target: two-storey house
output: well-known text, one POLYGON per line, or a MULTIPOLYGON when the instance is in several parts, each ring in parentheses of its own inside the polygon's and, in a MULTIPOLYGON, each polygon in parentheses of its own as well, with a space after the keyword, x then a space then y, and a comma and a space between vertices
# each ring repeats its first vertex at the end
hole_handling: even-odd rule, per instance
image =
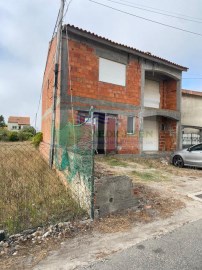
MULTIPOLYGON (((187 70, 187 68, 148 53, 123 45, 70 25, 65 25, 63 30, 60 59, 59 86, 57 94, 56 125, 58 129, 66 125, 67 121, 71 121, 72 117, 72 106, 74 111, 74 119, 76 123, 81 123, 87 119, 90 108, 92 105, 94 109, 95 139, 95 147, 98 153, 138 154, 149 153, 157 153, 174 150, 181 145, 181 84, 182 72, 187 70)), ((42 105, 42 128, 44 143, 50 144, 53 95, 54 71, 54 58, 56 46, 56 39, 53 39, 50 43, 46 66, 44 75, 42 105)))

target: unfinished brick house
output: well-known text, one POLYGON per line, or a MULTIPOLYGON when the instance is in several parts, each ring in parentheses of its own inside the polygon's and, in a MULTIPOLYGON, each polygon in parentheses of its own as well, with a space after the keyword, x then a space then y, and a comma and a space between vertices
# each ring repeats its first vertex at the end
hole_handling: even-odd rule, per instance
MULTIPOLYGON (((181 82, 182 72, 187 70, 187 68, 176 64, 148 53, 123 45, 114 42, 73 26, 67 25, 63 27, 63 37, 61 47, 60 71, 59 76, 60 80, 57 96, 56 124, 58 129, 64 127, 67 122, 72 120, 71 107, 73 103, 75 122, 80 123, 87 118, 91 105, 94 109, 95 141, 95 146, 97 153, 138 154, 151 153, 155 152, 160 153, 174 150, 181 145, 181 82)), ((42 130, 45 143, 50 143, 51 125, 51 109, 53 101, 53 95, 54 65, 53 60, 56 42, 54 38, 50 44, 44 78, 42 104, 42 130)))

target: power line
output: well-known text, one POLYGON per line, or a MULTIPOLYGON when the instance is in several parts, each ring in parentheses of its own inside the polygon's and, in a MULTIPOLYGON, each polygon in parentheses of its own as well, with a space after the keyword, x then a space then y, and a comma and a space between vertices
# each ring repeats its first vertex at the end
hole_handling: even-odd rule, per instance
MULTIPOLYGON (((34 125, 35 129, 36 129, 38 114, 41 102, 43 89, 43 85, 45 84, 46 78, 44 77, 40 93, 38 104, 35 116, 34 125)), ((52 35, 51 40, 49 47, 48 54, 48 56, 51 48, 51 47, 53 39, 58 23, 59 16, 60 12, 60 9, 59 9, 56 21, 52 35)), ((50 72, 52 68, 52 67, 48 70, 48 76, 50 72)), ((54 61, 55 55, 54 53, 53 57, 52 62, 54 61)))
POLYGON ((120 0, 120 1, 131 4, 134 4, 137 6, 139 6, 149 8, 155 10, 161 11, 171 14, 179 15, 184 17, 191 18, 196 20, 200 20, 201 22, 202 18, 198 18, 190 16, 180 13, 173 12, 165 10, 152 7, 147 6, 145 5, 135 4, 136 3, 124 0, 120 0))
POLYGON ((168 27, 174 29, 189 33, 200 36, 202 36, 202 34, 194 32, 184 29, 173 26, 163 23, 149 19, 145 18, 141 16, 136 15, 122 10, 115 8, 111 6, 106 5, 92 0, 89 0, 89 1, 101 6, 107 7, 108 8, 119 12, 122 13, 138 18, 142 19, 143 20, 151 22, 157 24, 168 27))
POLYGON ((41 102, 42 94, 43 90, 43 86, 41 89, 41 91, 40 95, 37 109, 35 117, 35 127, 34 125, 36 131, 37 119, 39 110, 41 102))
POLYGON ((57 26, 60 12, 60 9, 59 9, 56 22, 54 28, 51 40, 53 39, 57 26))
POLYGON ((179 19, 192 22, 199 23, 200 23, 201 25, 202 21, 199 21, 191 19, 181 17, 167 14, 157 11, 154 11, 144 8, 132 5, 123 3, 121 2, 110 0, 105 0, 113 3, 116 3, 124 6, 131 7, 137 9, 142 10, 153 13, 163 15, 165 16, 179 19))
MULTIPOLYGON (((73 0, 70 0, 68 4, 64 13, 63 19, 64 19, 68 11, 71 4, 73 0)), ((65 2, 66 2, 66 1, 65 0, 65 2)))

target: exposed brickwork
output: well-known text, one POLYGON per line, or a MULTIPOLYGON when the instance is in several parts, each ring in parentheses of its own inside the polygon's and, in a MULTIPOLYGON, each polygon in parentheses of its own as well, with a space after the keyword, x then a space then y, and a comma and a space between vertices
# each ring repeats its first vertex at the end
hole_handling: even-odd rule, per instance
POLYGON ((177 134, 177 122, 174 120, 169 119, 162 117, 160 121, 159 130, 159 151, 172 151, 176 150, 177 134), (164 129, 164 130, 161 129, 165 128, 164 129))
MULTIPOLYGON (((56 42, 56 38, 54 38, 50 43, 48 53, 46 66, 44 74, 43 82, 42 97, 42 123, 43 141, 46 143, 50 143, 51 137, 51 128, 52 112, 53 98, 54 80, 55 60, 56 42)), ((57 104, 56 107, 56 127, 58 128, 59 126, 60 112, 59 108, 59 104, 57 104)), ((59 98, 60 94, 60 79, 58 79, 58 86, 57 95, 59 98)), ((58 78, 60 78, 60 73, 59 71, 58 78)))
POLYGON ((128 117, 119 115, 118 120, 118 153, 121 154, 138 154, 140 153, 139 144, 139 118, 136 117, 135 120, 135 131, 134 135, 131 135, 127 134, 127 118, 128 117))
POLYGON ((177 110, 177 81, 175 80, 167 80, 169 81, 164 81, 160 82, 160 108, 163 109, 173 110, 177 110))
POLYGON ((165 105, 165 109, 173 110, 177 110, 177 81, 175 80, 169 80, 164 83, 166 91, 166 98, 165 105))
MULTIPOLYGON (((141 100, 141 65, 137 58, 130 55, 128 57, 128 62, 126 66, 126 86, 121 86, 109 83, 99 82, 99 57, 96 53, 95 48, 86 41, 82 42, 74 39, 70 39, 68 44, 69 48, 69 55, 70 73, 68 79, 68 91, 67 95, 73 94, 75 96, 111 102, 119 104, 124 104, 140 106, 141 100), (69 80, 71 77, 71 86, 69 80)), ((117 150, 118 154, 140 154, 140 139, 139 135, 140 125, 139 118, 135 117, 135 135, 127 135, 127 117, 124 113, 134 115, 134 111, 124 108, 118 109, 120 113, 117 115, 117 107, 107 105, 94 105, 95 111, 110 111, 118 117, 117 150)), ((55 39, 50 45, 46 67, 44 75, 42 103, 42 130, 45 143, 50 143, 51 135, 51 109, 53 102, 54 68, 54 58, 56 43, 55 39)), ((160 82, 160 109, 176 110, 177 106, 177 82, 171 78, 170 80, 160 82)), ((169 131, 160 131, 159 138, 160 136, 159 151, 167 151, 175 149, 176 145, 176 121, 168 120, 165 119, 166 124, 170 127, 169 131)), ((67 108, 66 113, 68 121, 73 122, 72 117, 70 102, 58 99, 56 114, 56 127, 59 128, 60 124, 61 105, 67 108)), ((91 104, 87 102, 74 102, 74 108, 79 107, 79 110, 90 108, 91 104)), ((74 114, 74 122, 77 123, 77 111, 74 114)), ((58 97, 60 93, 58 89, 58 97)))
POLYGON ((126 87, 102 82, 99 82, 99 58, 96 54, 94 49, 87 45, 70 39, 69 44, 69 56, 71 68, 72 91, 73 95, 77 96, 109 101, 130 104, 136 105, 140 105, 140 86, 141 72, 140 65, 137 60, 133 59, 129 60, 127 67, 126 74, 126 87))

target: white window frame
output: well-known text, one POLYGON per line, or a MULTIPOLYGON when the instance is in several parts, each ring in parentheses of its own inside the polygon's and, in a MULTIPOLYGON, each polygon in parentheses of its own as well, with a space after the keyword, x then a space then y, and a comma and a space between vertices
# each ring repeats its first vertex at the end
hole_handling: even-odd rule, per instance
POLYGON ((128 116, 127 119, 127 134, 130 135, 134 135, 135 133, 135 116, 128 116), (133 132, 131 133, 132 132, 128 132, 128 120, 129 118, 133 118, 133 132))

